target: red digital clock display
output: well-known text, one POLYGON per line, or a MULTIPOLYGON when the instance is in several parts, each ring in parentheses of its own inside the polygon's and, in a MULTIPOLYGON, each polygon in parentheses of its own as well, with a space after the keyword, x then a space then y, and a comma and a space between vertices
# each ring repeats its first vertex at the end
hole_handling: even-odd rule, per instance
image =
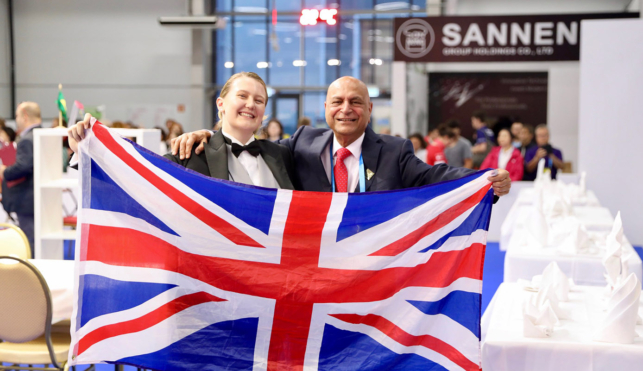
POLYGON ((324 22, 328 25, 334 25, 338 22, 335 18, 338 12, 334 7, 333 9, 303 9, 301 13, 300 20, 300 25, 316 25, 319 21, 319 23, 324 22))

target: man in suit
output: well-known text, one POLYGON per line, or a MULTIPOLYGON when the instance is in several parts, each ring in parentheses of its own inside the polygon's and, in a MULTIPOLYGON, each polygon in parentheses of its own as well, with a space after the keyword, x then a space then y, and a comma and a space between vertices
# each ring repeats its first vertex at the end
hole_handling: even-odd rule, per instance
POLYGON ((20 137, 17 147, 16 160, 14 164, 10 166, 0 165, 0 178, 2 178, 2 202, 7 213, 15 212, 18 218, 19 225, 29 240, 32 257, 34 256, 34 194, 33 171, 33 129, 41 128, 41 113, 38 104, 31 102, 23 102, 16 108, 16 117, 17 131, 20 137))
MULTIPOLYGON (((456 179, 474 172, 469 169, 450 167, 446 165, 428 166, 414 155, 411 142, 405 139, 375 134, 368 126, 372 109, 372 104, 365 84, 359 80, 352 77, 341 77, 329 86, 325 107, 326 120, 331 130, 306 127, 300 128, 292 137, 278 142, 289 147, 293 156, 296 172, 303 191, 332 191, 331 179, 335 181, 335 191, 360 191, 360 157, 363 161, 364 167, 365 191, 392 190, 420 186, 446 180, 456 179)), ((172 152, 182 158, 188 158, 194 143, 204 141, 213 134, 209 131, 203 130, 183 135, 172 142, 172 152)), ((508 172, 499 168, 497 175, 490 177, 496 195, 501 196, 508 193, 511 185, 508 172)), ((199 145, 195 153, 202 153, 202 145, 199 145)))

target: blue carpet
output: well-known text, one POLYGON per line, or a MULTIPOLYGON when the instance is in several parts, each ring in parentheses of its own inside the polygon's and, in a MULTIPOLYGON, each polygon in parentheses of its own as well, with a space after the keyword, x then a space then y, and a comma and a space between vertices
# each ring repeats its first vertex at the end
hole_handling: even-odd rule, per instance
POLYGON ((636 251, 643 261, 643 247, 639 246, 634 246, 635 251, 636 251))
POLYGON ((499 250, 499 243, 495 242, 488 242, 486 248, 483 277, 482 306, 482 314, 484 312, 499 286, 503 281, 504 264, 505 252, 499 250))
POLYGON ((64 240, 63 243, 63 248, 64 246, 63 252, 64 256, 63 257, 64 260, 74 260, 75 256, 75 240, 64 240))

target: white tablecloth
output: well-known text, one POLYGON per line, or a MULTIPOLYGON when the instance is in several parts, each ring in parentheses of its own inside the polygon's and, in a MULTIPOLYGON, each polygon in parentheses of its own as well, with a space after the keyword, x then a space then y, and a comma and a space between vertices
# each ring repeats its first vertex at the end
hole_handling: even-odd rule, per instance
POLYGON ((51 292, 53 313, 52 316, 54 323, 60 320, 71 318, 73 307, 74 271, 74 261, 57 260, 33 259, 29 261, 41 272, 47 283, 51 292))
POLYGON ((591 340, 605 313, 602 292, 602 288, 582 286, 577 286, 572 289, 569 302, 561 303, 561 307, 571 312, 571 320, 561 320, 560 326, 555 326, 553 335, 549 338, 540 339, 523 337, 522 304, 526 296, 535 294, 523 290, 518 284, 502 283, 483 317, 483 333, 482 366, 485 371, 615 371, 626 371, 643 370, 643 326, 637 326, 638 337, 633 344, 618 344, 595 342, 591 340))
MULTIPOLYGON (((606 280, 604 276, 605 270, 602 264, 603 251, 595 248, 591 250, 595 254, 576 254, 570 255, 562 254, 554 247, 541 248, 533 244, 526 243, 526 239, 531 237, 523 228, 518 232, 514 233, 509 243, 504 264, 504 282, 515 282, 521 279, 531 280, 532 276, 541 274, 545 268, 550 262, 555 261, 566 275, 574 280, 577 285, 606 285, 606 280)), ((623 254, 630 255, 628 262, 629 271, 637 275, 639 282, 643 282, 643 265, 641 259, 628 241, 623 248, 623 254)))

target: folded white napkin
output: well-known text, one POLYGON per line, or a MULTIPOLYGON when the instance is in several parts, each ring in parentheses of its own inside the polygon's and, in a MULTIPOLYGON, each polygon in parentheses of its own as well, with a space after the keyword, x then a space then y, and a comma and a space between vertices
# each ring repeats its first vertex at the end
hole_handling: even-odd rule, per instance
POLYGON ((632 343, 637 334, 635 328, 638 318, 639 301, 641 293, 641 287, 635 274, 631 273, 623 283, 622 285, 615 289, 608 302, 607 313, 598 331, 594 336, 594 340, 604 342, 628 344, 626 343, 632 343))
POLYGON ((543 199, 542 190, 536 192, 537 194, 535 199, 534 207, 529 216, 525 221, 526 228, 531 237, 529 240, 530 243, 534 243, 539 246, 543 247, 548 245, 548 232, 549 228, 543 209, 543 199))
POLYGON ((549 219, 561 218, 567 216, 571 214, 571 205, 566 204, 566 203, 562 197, 550 197, 544 204, 544 212, 545 216, 549 219))
POLYGON ((562 196, 563 204, 565 208, 565 215, 568 216, 575 215, 574 213, 573 206, 573 202, 572 197, 568 194, 562 194, 562 196))
POLYGON ((582 253, 587 253, 592 245, 586 228, 581 224, 577 218, 569 218, 570 222, 568 222, 568 233, 560 244, 558 244, 558 250, 562 253, 572 255, 582 253))
POLYGON ((534 180, 538 182, 543 180, 544 171, 545 165, 546 160, 543 158, 541 158, 538 163, 537 168, 536 179, 534 180))
POLYGON ((570 318, 570 314, 560 306, 559 300, 555 292, 555 288, 551 285, 546 286, 542 286, 536 296, 536 302, 539 308, 543 307, 548 301, 552 309, 558 319, 566 319, 570 318))
POLYGON ((606 240, 608 251, 612 248, 619 248, 623 245, 624 239, 624 235, 622 221, 621 216, 619 211, 616 217, 611 231, 606 238, 606 240))
POLYGON ((613 288, 616 284, 618 278, 621 274, 623 264, 621 260, 622 250, 624 239, 621 216, 619 211, 616 218, 611 232, 606 238, 606 252, 602 262, 606 270, 606 277, 609 287, 613 288))
POLYGON ((555 325, 560 324, 548 300, 542 307, 537 307, 534 300, 531 300, 527 300, 523 308, 523 336, 533 338, 543 338, 551 336, 555 325))
POLYGON ((541 290, 547 287, 551 287, 556 297, 560 301, 569 301, 568 296, 570 289, 570 280, 560 268, 556 262, 550 262, 544 270, 542 275, 537 275, 532 278, 532 287, 539 287, 541 290))
POLYGON ((579 181, 580 195, 582 196, 586 196, 586 175, 587 175, 585 171, 584 171, 582 172, 581 172, 579 181))
POLYGON ((555 186, 552 182, 551 177, 551 173, 549 169, 545 169, 545 158, 539 160, 538 167, 536 171, 536 178, 534 181, 534 188, 537 190, 546 189, 548 193, 556 192, 555 186))

